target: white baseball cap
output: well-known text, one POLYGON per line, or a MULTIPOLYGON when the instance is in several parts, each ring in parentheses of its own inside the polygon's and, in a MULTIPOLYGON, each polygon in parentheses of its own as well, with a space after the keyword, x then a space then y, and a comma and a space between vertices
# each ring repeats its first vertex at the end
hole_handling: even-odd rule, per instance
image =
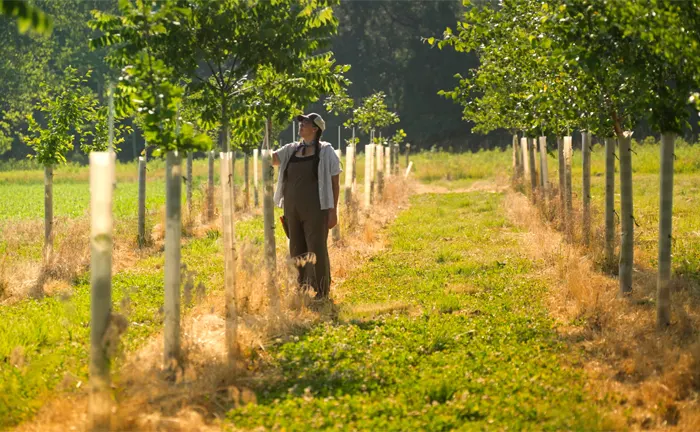
POLYGON ((325 122, 321 116, 319 114, 315 113, 311 113, 304 115, 300 115, 296 117, 296 120, 300 122, 305 119, 308 120, 312 121, 315 125, 321 129, 321 131, 325 131, 325 126, 326 128, 325 122))

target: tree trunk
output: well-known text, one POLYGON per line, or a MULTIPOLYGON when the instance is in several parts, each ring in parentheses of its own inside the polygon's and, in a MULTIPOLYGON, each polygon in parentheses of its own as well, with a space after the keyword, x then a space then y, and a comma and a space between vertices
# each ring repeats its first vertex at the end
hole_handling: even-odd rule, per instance
POLYGON ((250 160, 247 150, 244 154, 244 208, 249 210, 250 204, 250 175, 249 170, 250 160))
POLYGON ((621 295, 629 294, 632 290, 632 278, 634 254, 634 229, 633 206, 633 194, 631 156, 631 133, 626 132, 623 137, 618 137, 619 149, 620 172, 621 212, 620 216, 621 222, 621 241, 620 250, 619 273, 620 291, 621 295))
POLYGON ((44 186, 45 190, 44 203, 45 212, 44 223, 45 232, 44 233, 44 258, 46 262, 50 259, 53 248, 53 223, 54 219, 53 214, 53 165, 46 165, 44 168, 44 186))
POLYGON ((143 247, 146 243, 145 225, 146 211, 146 159, 142 156, 138 158, 138 235, 137 240, 139 247, 143 247))
POLYGON ((279 297, 275 280, 276 272, 276 247, 274 217, 274 169, 272 165, 272 152, 269 148, 269 142, 272 131, 272 127, 271 120, 267 118, 265 130, 265 150, 262 156, 262 169, 264 193, 263 210, 265 253, 265 260, 267 271, 268 283, 267 281, 268 293, 270 298, 271 312, 276 313, 279 309, 279 297))
POLYGON ((372 201, 372 188, 373 184, 372 179, 372 162, 374 151, 374 144, 369 144, 365 146, 365 179, 364 198, 365 208, 369 209, 371 205, 372 201))
POLYGON ((231 167, 230 161, 232 154, 222 152, 220 156, 221 164, 222 216, 222 226, 224 238, 224 262, 225 266, 224 270, 225 294, 225 315, 226 319, 225 336, 229 367, 233 367, 238 356, 237 322, 236 287, 236 263, 235 238, 231 198, 232 195, 230 189, 232 187, 230 167, 231 167))
POLYGON ((106 337, 110 323, 112 306, 111 293, 111 282, 113 239, 113 225, 112 204, 114 169, 113 152, 91 152, 90 157, 90 188, 91 250, 91 300, 90 339, 91 343, 89 371, 90 377, 89 409, 90 429, 97 431, 109 430, 111 421, 111 394, 109 345, 117 342, 106 337))
POLYGON ((165 301, 164 310, 165 314, 164 325, 164 366, 173 374, 180 363, 180 286, 181 272, 180 268, 181 256, 180 244, 181 232, 181 185, 182 181, 181 158, 177 151, 169 151, 166 155, 166 221, 165 244, 165 301))
POLYGON ((565 201, 566 211, 565 222, 566 220, 565 231, 567 237, 571 242, 573 234, 573 208, 572 185, 572 160, 573 156, 572 137, 567 135, 564 140, 565 188, 565 201))
POLYGON ((534 138, 532 141, 526 140, 527 144, 528 154, 528 162, 530 169, 531 198, 535 203, 536 199, 538 178, 535 164, 535 149, 536 141, 534 138))
POLYGON ((209 222, 213 221, 214 217, 214 207, 215 209, 214 200, 214 166, 215 152, 211 150, 208 154, 208 173, 207 196, 207 218, 209 222))
POLYGON ((582 132, 582 166, 583 170, 582 179, 582 228, 583 242, 585 246, 590 246, 590 214, 591 208, 590 204, 591 200, 590 192, 591 172, 591 150, 592 142, 590 132, 582 132))
POLYGON ((671 314, 670 295, 671 263, 673 199, 674 155, 674 149, 675 133, 662 133, 661 140, 661 162, 660 185, 660 206, 659 229, 658 271, 657 288, 657 325, 659 329, 665 329, 670 323, 671 314))
MULTIPOLYGON (((221 125, 219 138, 221 150, 225 153, 230 152, 230 132, 228 120, 226 118, 226 111, 224 108, 222 118, 224 118, 221 125)), ((231 198, 232 208, 235 208, 235 192, 234 187, 228 189, 231 191, 231 198)), ((228 162, 231 165, 230 174, 231 181, 233 182, 233 168, 234 158, 230 158, 232 159, 228 162)))
POLYGON ((254 196, 254 205, 256 208, 259 207, 259 160, 258 162, 259 150, 254 148, 253 153, 253 178, 254 192, 253 190, 254 196))
POLYGON ((545 200, 549 199, 550 190, 549 186, 548 169, 548 158, 546 137, 544 136, 539 137, 540 163, 541 170, 540 171, 540 180, 542 187, 542 189, 545 200))
POLYGON ((405 159, 405 164, 407 168, 409 164, 411 144, 409 143, 406 144, 405 159))
POLYGON ((404 178, 408 178, 409 174, 410 174, 413 164, 412 160, 410 163, 409 161, 408 167, 406 169, 404 176, 404 178))
POLYGON ((191 218, 192 210, 192 205, 193 205, 192 201, 193 175, 193 156, 192 152, 188 152, 187 157, 187 163, 186 170, 187 168, 186 180, 187 178, 186 185, 186 201, 188 212, 188 214, 191 218))
POLYGON ((615 194, 615 146, 616 142, 615 138, 609 137, 605 139, 605 261, 607 266, 612 267, 614 260, 615 238, 615 220, 614 216, 615 194))

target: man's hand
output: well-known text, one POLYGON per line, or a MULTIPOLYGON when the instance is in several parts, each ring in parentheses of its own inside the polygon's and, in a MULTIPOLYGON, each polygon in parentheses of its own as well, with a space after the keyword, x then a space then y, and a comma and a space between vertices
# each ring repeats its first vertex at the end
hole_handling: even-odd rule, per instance
POLYGON ((338 217, 336 208, 333 208, 328 210, 328 230, 332 229, 337 225, 338 221, 338 217))

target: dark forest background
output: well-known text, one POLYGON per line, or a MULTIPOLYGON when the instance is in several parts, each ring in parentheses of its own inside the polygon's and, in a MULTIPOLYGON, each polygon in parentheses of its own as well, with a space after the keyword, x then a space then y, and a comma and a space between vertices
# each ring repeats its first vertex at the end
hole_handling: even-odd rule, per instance
MULTIPOLYGON (((401 122, 382 132, 387 135, 403 128, 412 147, 426 149, 436 146, 445 150, 466 151, 509 146, 510 140, 505 131, 495 132, 486 136, 471 133, 471 124, 461 119, 461 107, 436 94, 439 90, 452 88, 458 83, 454 76, 478 65, 476 56, 449 50, 441 51, 423 42, 423 38, 441 35, 446 27, 454 28, 463 10, 461 1, 352 0, 342 2, 335 10, 340 23, 339 32, 331 44, 339 63, 353 65, 347 77, 353 82, 347 92, 358 103, 365 97, 377 91, 385 91, 388 107, 399 114, 401 122)), ((57 82, 66 66, 73 65, 82 70, 93 69, 89 85, 100 97, 104 97, 106 83, 117 74, 103 62, 105 52, 91 52, 86 45, 92 33, 87 24, 92 9, 116 11, 117 0, 35 0, 36 4, 54 17, 54 30, 50 37, 18 33, 16 25, 5 17, 0 20, 0 160, 24 159, 30 151, 17 137, 23 126, 21 116, 31 110, 41 83, 51 84, 57 82)), ((136 127, 135 132, 126 139, 119 156, 120 160, 132 160, 143 148, 143 139, 136 127)), ((325 139, 334 143, 337 139, 337 128, 345 119, 326 114, 321 102, 308 107, 308 111, 320 112, 326 118, 328 129, 325 139)), ((286 142, 291 139, 291 126, 279 137, 286 142)), ((650 135, 642 124, 636 136, 650 135)), ((689 132, 688 140, 695 141, 698 131, 697 125, 693 134, 689 132)), ((343 138, 350 137, 350 131, 343 129, 343 138)), ((364 143, 366 136, 360 135, 364 143)))

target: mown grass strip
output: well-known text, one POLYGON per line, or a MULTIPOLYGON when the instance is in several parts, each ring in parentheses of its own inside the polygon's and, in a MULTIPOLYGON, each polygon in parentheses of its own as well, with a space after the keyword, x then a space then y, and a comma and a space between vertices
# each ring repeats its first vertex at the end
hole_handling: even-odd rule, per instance
POLYGON ((411 209, 404 211, 390 229, 391 247, 355 272, 342 286, 347 292, 338 321, 317 326, 296 341, 270 348, 273 372, 263 373, 268 378, 256 385, 257 402, 228 412, 226 426, 230 429, 252 429, 262 426, 276 430, 451 430, 455 429, 536 430, 594 430, 603 428, 601 417, 583 390, 582 376, 563 365, 564 347, 559 342, 541 301, 547 288, 530 273, 534 265, 519 253, 512 226, 501 216, 501 194, 452 194, 414 197, 411 209), (381 310, 380 304, 402 305, 381 310), (366 310, 378 311, 368 317, 366 310))

